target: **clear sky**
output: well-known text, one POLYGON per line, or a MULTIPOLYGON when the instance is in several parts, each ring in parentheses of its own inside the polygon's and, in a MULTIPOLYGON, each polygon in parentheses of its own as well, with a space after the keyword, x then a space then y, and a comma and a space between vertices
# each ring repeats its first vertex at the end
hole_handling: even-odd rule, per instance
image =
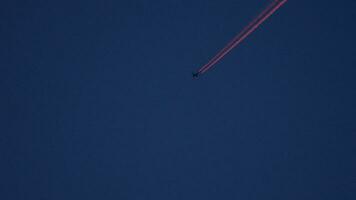
POLYGON ((356 200, 356 44, 355 35, 356 1, 290 0, 237 48, 230 53, 212 69, 195 81, 190 74, 204 64, 271 1, 265 0, 116 0, 37 1, 14 0, 1 2, 0 11, 0 89, 1 93, 0 104, 0 200, 42 199, 59 200, 97 199, 142 200, 178 200, 217 199, 232 200, 271 199, 356 200))

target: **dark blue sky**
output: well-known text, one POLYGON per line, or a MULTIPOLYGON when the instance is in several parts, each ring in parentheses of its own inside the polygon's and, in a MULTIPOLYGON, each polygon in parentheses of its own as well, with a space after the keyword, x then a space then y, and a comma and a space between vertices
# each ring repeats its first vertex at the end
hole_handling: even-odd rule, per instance
POLYGON ((268 4, 269 0, 158 0, 96 1, 92 0, 62 1, 15 1, 1 2, 0 97, 0 147, 1 171, 0 200, 33 199, 85 199, 156 200, 237 199, 241 200, 258 199, 333 199, 356 199, 356 75, 355 38, 356 0, 328 1, 290 0, 240 46, 229 54, 209 72, 197 80, 192 80, 191 73, 205 63, 268 4))

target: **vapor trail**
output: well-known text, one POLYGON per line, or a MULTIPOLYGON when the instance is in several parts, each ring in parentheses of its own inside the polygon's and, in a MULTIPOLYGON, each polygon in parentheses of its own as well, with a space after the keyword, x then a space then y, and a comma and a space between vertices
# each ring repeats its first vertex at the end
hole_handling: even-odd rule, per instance
POLYGON ((223 53, 232 45, 247 31, 262 17, 266 15, 266 13, 279 1, 277 0, 276 0, 270 4, 269 5, 269 6, 264 9, 256 18, 245 27, 244 27, 242 31, 237 35, 221 50, 207 63, 202 67, 200 68, 198 72, 200 73, 202 71, 207 67, 223 53))
POLYGON ((239 44, 255 30, 268 18, 285 3, 286 3, 287 0, 275 0, 259 15, 247 26, 232 40, 215 56, 206 64, 198 70, 198 74, 204 73, 208 70, 215 64, 219 61, 229 52, 235 47, 239 44))

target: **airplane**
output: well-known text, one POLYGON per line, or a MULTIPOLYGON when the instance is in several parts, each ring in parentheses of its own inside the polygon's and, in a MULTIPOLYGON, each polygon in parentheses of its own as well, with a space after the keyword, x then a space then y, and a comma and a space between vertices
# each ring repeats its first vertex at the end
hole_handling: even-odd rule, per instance
POLYGON ((197 78, 200 73, 198 72, 194 72, 196 73, 192 72, 192 74, 193 78, 197 78))

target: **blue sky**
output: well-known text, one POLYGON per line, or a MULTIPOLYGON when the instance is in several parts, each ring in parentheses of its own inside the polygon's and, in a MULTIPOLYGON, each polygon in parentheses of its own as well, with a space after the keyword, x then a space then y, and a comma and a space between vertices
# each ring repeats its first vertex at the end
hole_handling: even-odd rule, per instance
POLYGON ((180 199, 356 199, 356 165, 356 106, 355 29, 354 25, 356 2, 349 0, 335 2, 290 0, 237 48, 230 53, 210 71, 194 81, 190 73, 204 64, 270 2, 266 0, 214 0, 96 1, 14 1, 2 3, 0 15, 2 44, 0 48, 1 132, 0 148, 1 170, 1 199, 180 199))

